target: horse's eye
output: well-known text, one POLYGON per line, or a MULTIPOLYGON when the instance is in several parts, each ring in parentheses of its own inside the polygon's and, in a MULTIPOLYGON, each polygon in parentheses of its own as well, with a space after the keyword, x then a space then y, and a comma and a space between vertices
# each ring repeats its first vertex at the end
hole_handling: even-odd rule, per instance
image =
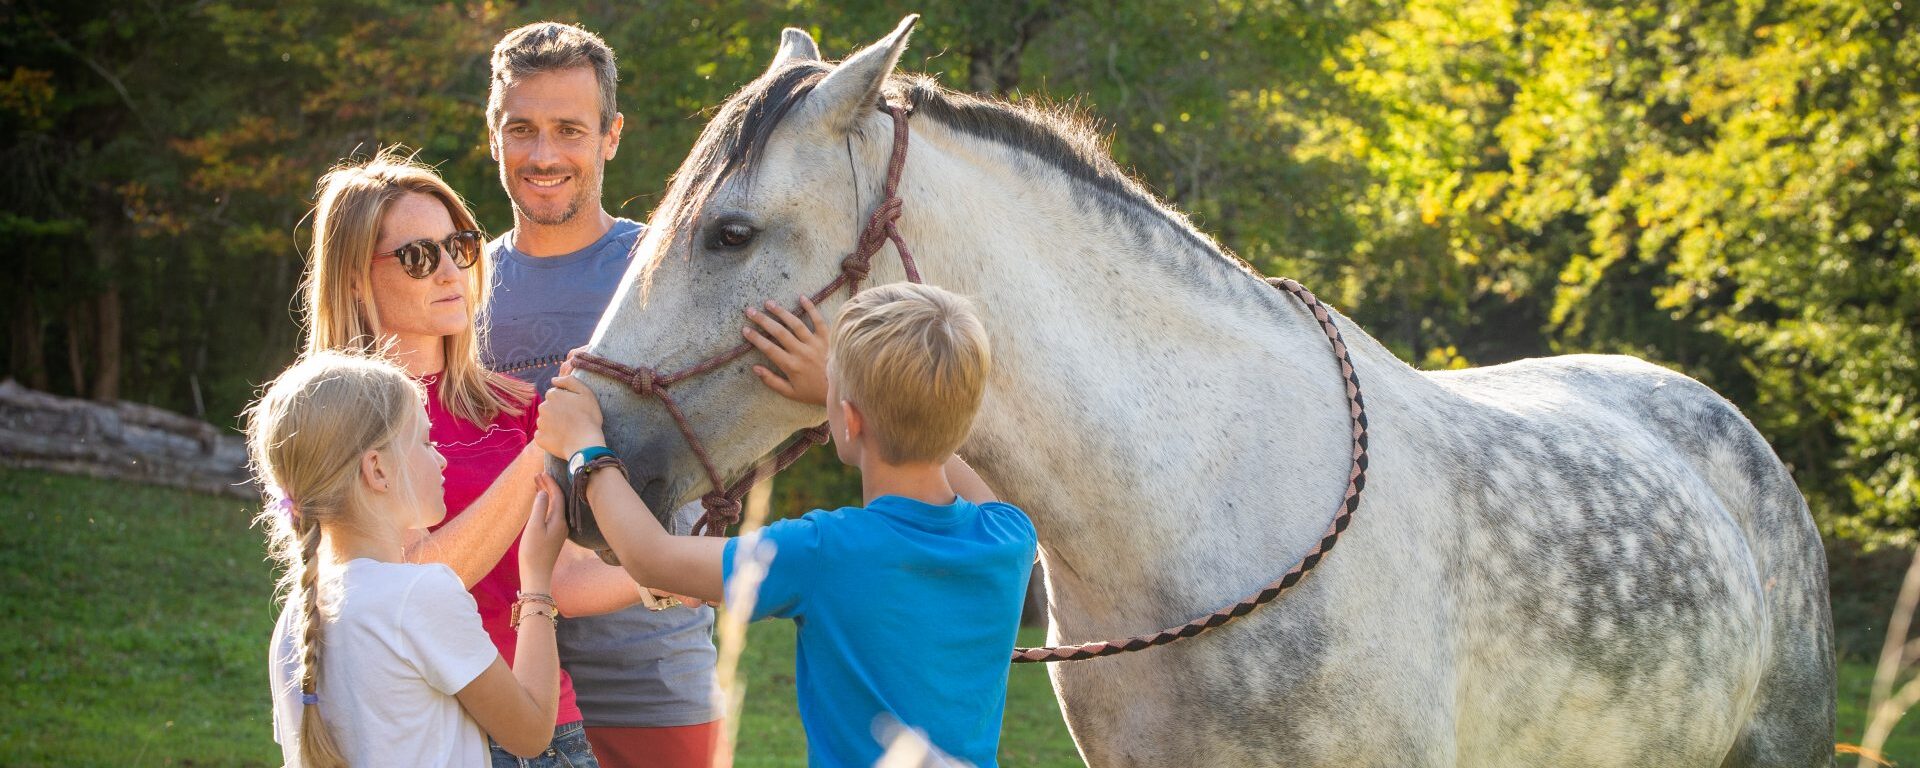
POLYGON ((751 241, 756 231, 751 226, 741 223, 728 223, 720 226, 713 237, 713 242, 716 247, 733 249, 743 247, 751 241))

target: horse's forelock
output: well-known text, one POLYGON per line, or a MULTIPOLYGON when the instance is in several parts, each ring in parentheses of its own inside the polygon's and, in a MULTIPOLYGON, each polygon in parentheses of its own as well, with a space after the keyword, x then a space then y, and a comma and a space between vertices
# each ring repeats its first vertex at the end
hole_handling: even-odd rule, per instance
POLYGON ((724 102, 674 177, 662 210, 672 214, 669 224, 679 226, 694 218, 720 183, 738 172, 751 172, 754 160, 760 154, 775 128, 830 70, 817 62, 799 62, 755 80, 724 102))
MULTIPOLYGON (((831 68, 819 62, 801 61, 767 74, 748 84, 723 103, 671 180, 667 193, 651 221, 666 246, 682 241, 683 230, 697 222, 702 209, 722 183, 737 173, 752 173, 757 158, 777 126, 806 95, 824 78, 831 68)), ((663 258, 654 257, 641 276, 643 286, 650 284, 653 271, 663 258)))

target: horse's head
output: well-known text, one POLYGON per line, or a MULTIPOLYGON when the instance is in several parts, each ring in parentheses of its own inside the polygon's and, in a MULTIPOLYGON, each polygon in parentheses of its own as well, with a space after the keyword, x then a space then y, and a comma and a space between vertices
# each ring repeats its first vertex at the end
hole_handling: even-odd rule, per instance
MULTIPOLYGON (((632 266, 586 349, 594 356, 668 375, 713 358, 741 343, 746 308, 770 299, 789 305, 833 282, 881 193, 892 142, 892 119, 879 109, 882 89, 903 51, 916 17, 910 15, 887 37, 835 66, 822 61, 812 38, 789 28, 768 71, 725 101, 677 173, 635 252, 632 266)), ((726 483, 738 482, 801 430, 824 420, 823 410, 786 401, 763 385, 750 369, 765 360, 755 353, 668 385, 669 392, 726 483)), ((701 463, 664 404, 609 376, 586 373, 581 377, 599 396, 606 418, 606 437, 628 468, 633 486, 660 517, 711 489, 701 463)), ((877 278, 888 279, 899 266, 888 249, 872 261, 877 278)), ((580 543, 604 550, 597 529, 573 532, 580 543)), ((832 311, 846 296, 844 291, 830 298, 823 311, 832 311)))

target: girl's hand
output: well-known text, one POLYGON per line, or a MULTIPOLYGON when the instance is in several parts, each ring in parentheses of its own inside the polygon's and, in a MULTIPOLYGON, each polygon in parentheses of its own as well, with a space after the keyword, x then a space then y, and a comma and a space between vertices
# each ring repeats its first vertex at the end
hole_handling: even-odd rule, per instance
POLYGON ((535 441, 543 450, 564 461, 583 448, 606 445, 602 427, 602 414, 595 394, 582 382, 572 376, 562 376, 552 379, 552 385, 540 406, 535 441))
POLYGON ((523 591, 548 592, 553 568, 568 532, 563 501, 559 487, 552 477, 543 471, 536 475, 536 493, 520 540, 519 555, 523 591))
POLYGON ((824 406, 826 397, 826 360, 831 327, 808 297, 800 296, 800 304, 808 319, 804 321, 773 301, 766 301, 767 315, 748 307, 746 313, 752 324, 742 329, 744 338, 780 368, 781 374, 775 374, 764 366, 755 365, 752 370, 770 388, 780 395, 802 403, 824 406))

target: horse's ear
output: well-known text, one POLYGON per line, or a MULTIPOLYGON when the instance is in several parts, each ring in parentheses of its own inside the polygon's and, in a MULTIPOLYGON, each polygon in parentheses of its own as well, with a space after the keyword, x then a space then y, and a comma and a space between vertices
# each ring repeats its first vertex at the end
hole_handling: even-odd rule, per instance
POLYGON ((892 33, 871 46, 856 53, 839 64, 815 89, 811 98, 830 129, 836 133, 845 133, 867 112, 875 109, 887 78, 893 71, 905 49, 909 35, 920 16, 913 14, 904 18, 892 33))
POLYGON ((767 72, 776 71, 793 62, 808 61, 819 61, 821 57, 815 42, 807 32, 793 27, 783 29, 780 46, 767 72))

